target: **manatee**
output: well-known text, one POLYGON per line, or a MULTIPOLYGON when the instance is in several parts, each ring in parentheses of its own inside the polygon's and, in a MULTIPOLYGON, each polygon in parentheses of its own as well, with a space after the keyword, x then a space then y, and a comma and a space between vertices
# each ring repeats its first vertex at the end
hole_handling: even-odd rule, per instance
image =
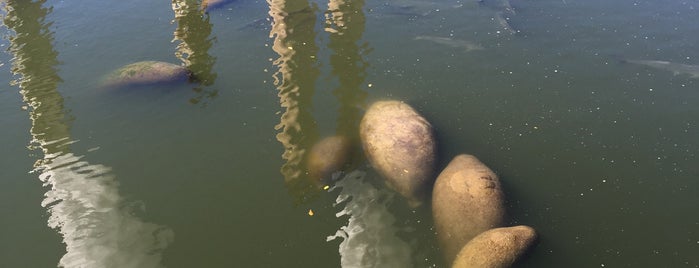
POLYGON ((459 251, 451 268, 502 268, 511 267, 527 250, 535 241, 537 237, 535 230, 528 226, 520 225, 520 226, 497 228, 486 231, 478 235, 469 242, 459 251))
POLYGON ((436 142, 431 124, 407 104, 399 101, 379 101, 372 104, 366 112, 360 123, 360 137, 366 156, 370 163, 382 176, 386 181, 387 185, 408 199, 409 204, 413 207, 420 205, 428 192, 434 177, 436 158, 436 142))
POLYGON ((109 74, 105 80, 104 85, 108 87, 118 87, 146 85, 162 83, 181 82, 187 81, 190 77, 190 73, 185 67, 178 65, 165 62, 153 61, 142 61, 126 65, 109 74))
POLYGON ((439 175, 435 183, 432 196, 432 208, 434 223, 441 248, 448 263, 451 263, 458 252, 466 243, 479 234, 489 229, 502 226, 505 219, 505 212, 504 197, 498 177, 486 166, 474 156, 462 154, 455 157, 439 175))
POLYGON ((307 165, 309 176, 316 181, 320 183, 326 183, 330 178, 333 173, 342 169, 344 165, 348 163, 351 151, 351 143, 348 138, 341 136, 331 136, 323 139, 314 145, 311 149, 308 156, 307 165))
POLYGON ((233 0, 203 0, 201 4, 202 8, 202 10, 207 11, 209 11, 213 9, 219 8, 231 2, 233 2, 233 0))

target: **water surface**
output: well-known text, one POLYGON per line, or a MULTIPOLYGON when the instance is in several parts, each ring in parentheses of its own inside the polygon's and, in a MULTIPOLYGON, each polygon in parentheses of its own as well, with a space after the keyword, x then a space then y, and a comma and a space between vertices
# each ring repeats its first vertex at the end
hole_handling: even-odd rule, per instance
POLYGON ((338 133, 354 139, 364 108, 374 100, 390 98, 409 102, 435 126, 439 140, 441 168, 457 153, 474 154, 499 174, 505 188, 510 225, 525 224, 535 227, 541 239, 518 267, 699 267, 699 168, 697 164, 699 109, 699 80, 681 72, 630 62, 636 60, 657 60, 699 66, 699 1, 511 1, 513 12, 501 1, 310 1, 234 1, 202 13, 199 1, 107 1, 91 3, 45 0, 3 1, 0 64, 0 138, 3 142, 0 165, 0 258, 2 267, 373 267, 445 267, 434 237, 429 208, 409 209, 402 199, 384 187, 357 148, 344 180, 329 192, 315 187, 305 173, 305 156, 313 143, 338 133), (198 78, 191 83, 112 91, 100 87, 104 75, 121 66, 143 60, 165 61, 188 67, 198 78), (483 49, 469 50, 458 44, 474 44, 483 49), (357 260, 362 248, 373 249, 357 260))

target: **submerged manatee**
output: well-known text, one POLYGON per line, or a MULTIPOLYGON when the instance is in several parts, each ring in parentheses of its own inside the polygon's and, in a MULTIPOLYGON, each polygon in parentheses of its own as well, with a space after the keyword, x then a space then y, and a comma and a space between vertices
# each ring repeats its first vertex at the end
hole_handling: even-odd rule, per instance
POLYGON ((686 75, 692 78, 699 78, 699 65, 691 65, 679 63, 657 60, 622 60, 623 63, 629 63, 643 65, 662 70, 671 71, 675 75, 686 75))
POLYGON ((108 87, 116 87, 133 86, 155 84, 161 83, 182 82, 187 81, 190 77, 190 73, 185 67, 165 62, 153 61, 141 61, 124 66, 111 73, 105 80, 104 85, 108 87))
POLYGON ((416 40, 424 40, 451 47, 456 48, 460 48, 467 52, 475 50, 483 50, 484 48, 477 44, 470 41, 464 40, 455 39, 448 37, 444 37, 430 36, 422 35, 414 38, 416 40))
POLYGON ((348 138, 341 136, 332 136, 323 139, 312 147, 309 153, 307 165, 309 176, 316 181, 320 183, 327 183, 333 173, 342 169, 344 165, 348 163, 351 152, 351 143, 348 138))
POLYGON ((202 8, 202 10, 207 11, 207 12, 213 9, 219 8, 231 2, 233 2, 233 0, 203 0, 201 4, 202 8))
POLYGON ((492 229, 484 232, 475 237, 460 250, 451 268, 472 268, 476 267, 501 268, 511 267, 527 250, 534 242, 537 236, 535 230, 528 226, 518 226, 492 229))
POLYGON ((365 153, 370 163, 386 180, 389 186, 408 199, 411 206, 416 207, 422 202, 433 179, 436 160, 436 142, 431 124, 420 115, 411 106, 399 101, 378 101, 371 105, 366 112, 360 123, 360 136, 365 153))
POLYGON ((452 262, 458 252, 466 243, 479 234, 489 229, 502 226, 505 219, 505 211, 504 198, 498 177, 474 156, 462 154, 455 157, 439 175, 436 180, 433 191, 432 202, 432 209, 437 236, 448 263, 452 262))

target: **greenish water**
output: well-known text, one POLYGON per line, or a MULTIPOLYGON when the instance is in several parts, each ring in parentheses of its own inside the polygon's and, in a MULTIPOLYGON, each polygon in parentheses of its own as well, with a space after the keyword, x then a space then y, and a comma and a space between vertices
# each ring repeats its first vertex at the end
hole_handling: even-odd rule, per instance
POLYGON ((446 267, 435 242, 429 208, 409 210, 402 199, 383 187, 378 176, 361 157, 354 157, 354 170, 331 192, 309 187, 304 165, 305 152, 323 137, 341 134, 354 137, 365 106, 375 100, 390 98, 409 102, 434 125, 438 137, 441 168, 457 153, 474 154, 499 174, 507 197, 509 225, 526 224, 536 228, 540 241, 517 267, 699 267, 699 168, 697 164, 699 112, 699 79, 681 73, 682 69, 630 62, 636 60, 655 60, 699 66, 699 1, 689 1, 513 0, 514 15, 498 1, 396 1, 382 2, 234 1, 205 13, 198 12, 197 1, 4 1, 2 11, 0 82, 0 267, 446 267), (144 60, 159 60, 188 66, 197 76, 199 82, 111 91, 100 87, 103 76, 123 65, 144 60), (505 14, 515 35, 505 29, 498 14, 505 14), (469 51, 460 47, 467 41, 483 48, 469 51), (356 256, 364 256, 364 262, 357 265, 356 256), (350 198, 336 205, 338 196, 350 198))

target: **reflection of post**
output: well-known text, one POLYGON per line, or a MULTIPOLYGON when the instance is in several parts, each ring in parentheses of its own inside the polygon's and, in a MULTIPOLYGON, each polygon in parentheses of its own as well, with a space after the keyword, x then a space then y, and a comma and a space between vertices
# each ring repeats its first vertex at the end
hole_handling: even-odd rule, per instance
POLYGON ((5 0, 4 6, 5 16, 2 23, 16 35, 8 37, 10 44, 8 51, 13 55, 12 72, 19 77, 12 84, 18 86, 24 101, 29 108, 32 127, 30 131, 35 145, 43 151, 44 156, 34 165, 40 173, 39 177, 49 188, 41 205, 48 208, 50 214, 48 225, 60 232, 66 245, 66 253, 59 262, 59 267, 159 267, 160 253, 171 239, 172 232, 152 223, 144 223, 134 216, 121 200, 116 187, 117 183, 107 167, 88 163, 69 151, 69 146, 72 142, 69 125, 61 96, 56 89, 61 80, 56 71, 58 53, 52 48, 53 34, 49 28, 52 24, 44 21, 52 9, 41 7, 46 1, 5 0))
POLYGON ((281 169, 287 186, 297 202, 301 201, 314 191, 315 187, 310 181, 305 171, 304 163, 305 155, 310 147, 318 138, 316 124, 311 113, 313 95, 315 90, 315 82, 320 73, 316 65, 316 54, 318 49, 315 43, 315 26, 316 16, 308 1, 302 0, 287 1, 283 0, 267 0, 270 7, 269 15, 273 17, 273 25, 269 36, 274 38, 273 49, 280 57, 273 62, 280 69, 274 74, 275 82, 282 107, 286 109, 281 116, 280 122, 275 128, 280 131, 277 136, 278 141, 283 144, 285 151, 282 157, 286 162, 281 169))
MULTIPOLYGON (((366 44, 361 47, 357 44, 361 38, 365 28, 365 16, 363 11, 364 1, 360 0, 353 1, 339 0, 329 0, 325 30, 330 33, 330 40, 329 47, 335 53, 329 58, 333 74, 338 77, 339 85, 333 92, 339 101, 340 105, 337 123, 337 134, 346 136, 350 139, 352 144, 358 144, 358 127, 361 116, 360 107, 364 105, 368 93, 361 90, 361 86, 365 80, 367 64, 362 57, 366 44)), ((355 150, 352 159, 353 165, 357 164, 362 156, 361 151, 355 150)))
POLYGON ((51 11, 40 6, 47 0, 30 3, 30 1, 14 0, 8 0, 4 6, 6 15, 3 22, 8 29, 15 31, 16 35, 9 37, 10 45, 8 51, 12 52, 14 57, 12 68, 12 73, 22 75, 12 83, 18 85, 25 102, 32 108, 31 118, 32 122, 32 133, 36 142, 43 141, 51 141, 40 145, 46 155, 51 155, 61 151, 68 141, 62 139, 70 134, 63 109, 63 100, 56 90, 57 84, 62 82, 53 67, 58 64, 57 52, 52 49, 52 38, 49 28, 50 24, 41 22, 36 16, 44 17, 51 11), (34 17, 34 21, 27 19, 34 17), (26 48, 29 44, 32 49, 26 48))
POLYGON ((212 39, 209 37, 212 30, 212 25, 209 21, 211 17, 200 8, 197 0, 172 0, 172 7, 177 25, 174 35, 173 41, 179 41, 175 54, 177 58, 181 60, 185 67, 192 73, 192 76, 200 85, 194 89, 197 94, 194 98, 190 99, 190 103, 198 103, 205 98, 210 99, 216 97, 218 92, 215 90, 205 90, 204 87, 212 85, 215 81, 217 75, 211 71, 215 62, 215 58, 209 55, 208 52, 212 45, 212 39))

